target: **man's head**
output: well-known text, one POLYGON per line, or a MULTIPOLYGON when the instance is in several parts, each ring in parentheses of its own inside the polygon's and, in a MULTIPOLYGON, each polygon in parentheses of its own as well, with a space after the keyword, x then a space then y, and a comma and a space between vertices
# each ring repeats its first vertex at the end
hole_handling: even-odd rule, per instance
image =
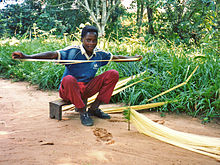
POLYGON ((97 35, 98 37, 98 30, 95 26, 91 26, 87 25, 82 29, 81 38, 82 40, 86 35, 88 32, 95 32, 97 35))
POLYGON ((93 51, 97 44, 98 36, 98 29, 96 27, 92 26, 85 26, 82 30, 81 36, 81 40, 83 44, 83 46, 85 49, 88 55, 92 55, 93 51))

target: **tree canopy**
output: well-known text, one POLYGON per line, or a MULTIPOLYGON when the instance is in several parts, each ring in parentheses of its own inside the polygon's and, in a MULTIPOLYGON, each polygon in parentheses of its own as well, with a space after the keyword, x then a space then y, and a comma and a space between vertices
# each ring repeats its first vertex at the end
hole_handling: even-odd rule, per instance
POLYGON ((62 35, 65 33, 72 34, 76 32, 79 25, 88 22, 98 27, 101 35, 121 38, 126 37, 142 37, 146 38, 150 35, 167 40, 174 40, 177 42, 183 42, 189 44, 193 43, 198 44, 207 37, 216 37, 218 29, 217 27, 218 5, 216 0, 159 0, 155 1, 149 0, 133 0, 129 10, 125 9, 120 0, 82 0, 84 1, 74 0, 67 1, 61 0, 42 0, 38 1, 26 0, 21 4, 7 5, 5 8, 1 9, 0 18, 0 36, 14 36, 33 35, 33 27, 41 32, 48 31, 56 35, 62 35))

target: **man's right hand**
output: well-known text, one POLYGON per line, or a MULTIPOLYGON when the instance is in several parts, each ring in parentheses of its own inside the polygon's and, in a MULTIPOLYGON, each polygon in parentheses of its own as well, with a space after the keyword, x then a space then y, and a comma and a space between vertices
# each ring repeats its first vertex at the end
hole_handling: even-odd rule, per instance
POLYGON ((16 51, 18 52, 13 52, 12 55, 12 59, 22 59, 26 57, 22 52, 20 52, 16 51))

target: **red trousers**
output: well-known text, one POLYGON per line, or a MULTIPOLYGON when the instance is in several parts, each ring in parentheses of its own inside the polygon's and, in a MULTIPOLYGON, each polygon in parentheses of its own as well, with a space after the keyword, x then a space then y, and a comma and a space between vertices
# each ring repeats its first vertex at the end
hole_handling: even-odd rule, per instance
POLYGON ((69 101, 77 107, 75 108, 81 108, 85 107, 83 100, 88 98, 94 95, 98 92, 99 92, 97 99, 107 104, 110 100, 112 93, 117 82, 118 82, 119 76, 118 72, 115 70, 109 70, 93 78, 90 82, 86 83, 82 82, 77 82, 76 78, 70 75, 64 77, 62 80, 59 91, 59 94, 62 99, 66 101, 69 101))

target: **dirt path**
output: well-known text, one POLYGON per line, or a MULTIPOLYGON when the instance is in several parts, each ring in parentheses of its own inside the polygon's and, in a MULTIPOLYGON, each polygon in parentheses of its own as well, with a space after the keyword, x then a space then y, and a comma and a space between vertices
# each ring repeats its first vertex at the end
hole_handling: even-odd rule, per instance
MULTIPOLYGON (((74 164, 81 165, 140 165, 144 164, 149 165, 215 165, 220 164, 216 160, 193 152, 176 147, 157 140, 139 133, 132 125, 131 131, 127 131, 127 123, 123 121, 122 114, 111 114, 113 120, 102 120, 94 117, 94 126, 90 127, 81 126, 78 113, 65 112, 64 116, 67 120, 58 121, 53 119, 49 119, 49 112, 48 102, 58 98, 57 92, 46 92, 40 91, 26 83, 22 82, 10 83, 12 81, 0 79, 0 165, 70 165, 74 164)), ((204 125, 197 119, 182 115, 168 115, 162 119, 157 113, 144 112, 152 120, 164 121, 164 125, 177 130, 211 136, 220 137, 220 125, 212 123, 204 125)))

